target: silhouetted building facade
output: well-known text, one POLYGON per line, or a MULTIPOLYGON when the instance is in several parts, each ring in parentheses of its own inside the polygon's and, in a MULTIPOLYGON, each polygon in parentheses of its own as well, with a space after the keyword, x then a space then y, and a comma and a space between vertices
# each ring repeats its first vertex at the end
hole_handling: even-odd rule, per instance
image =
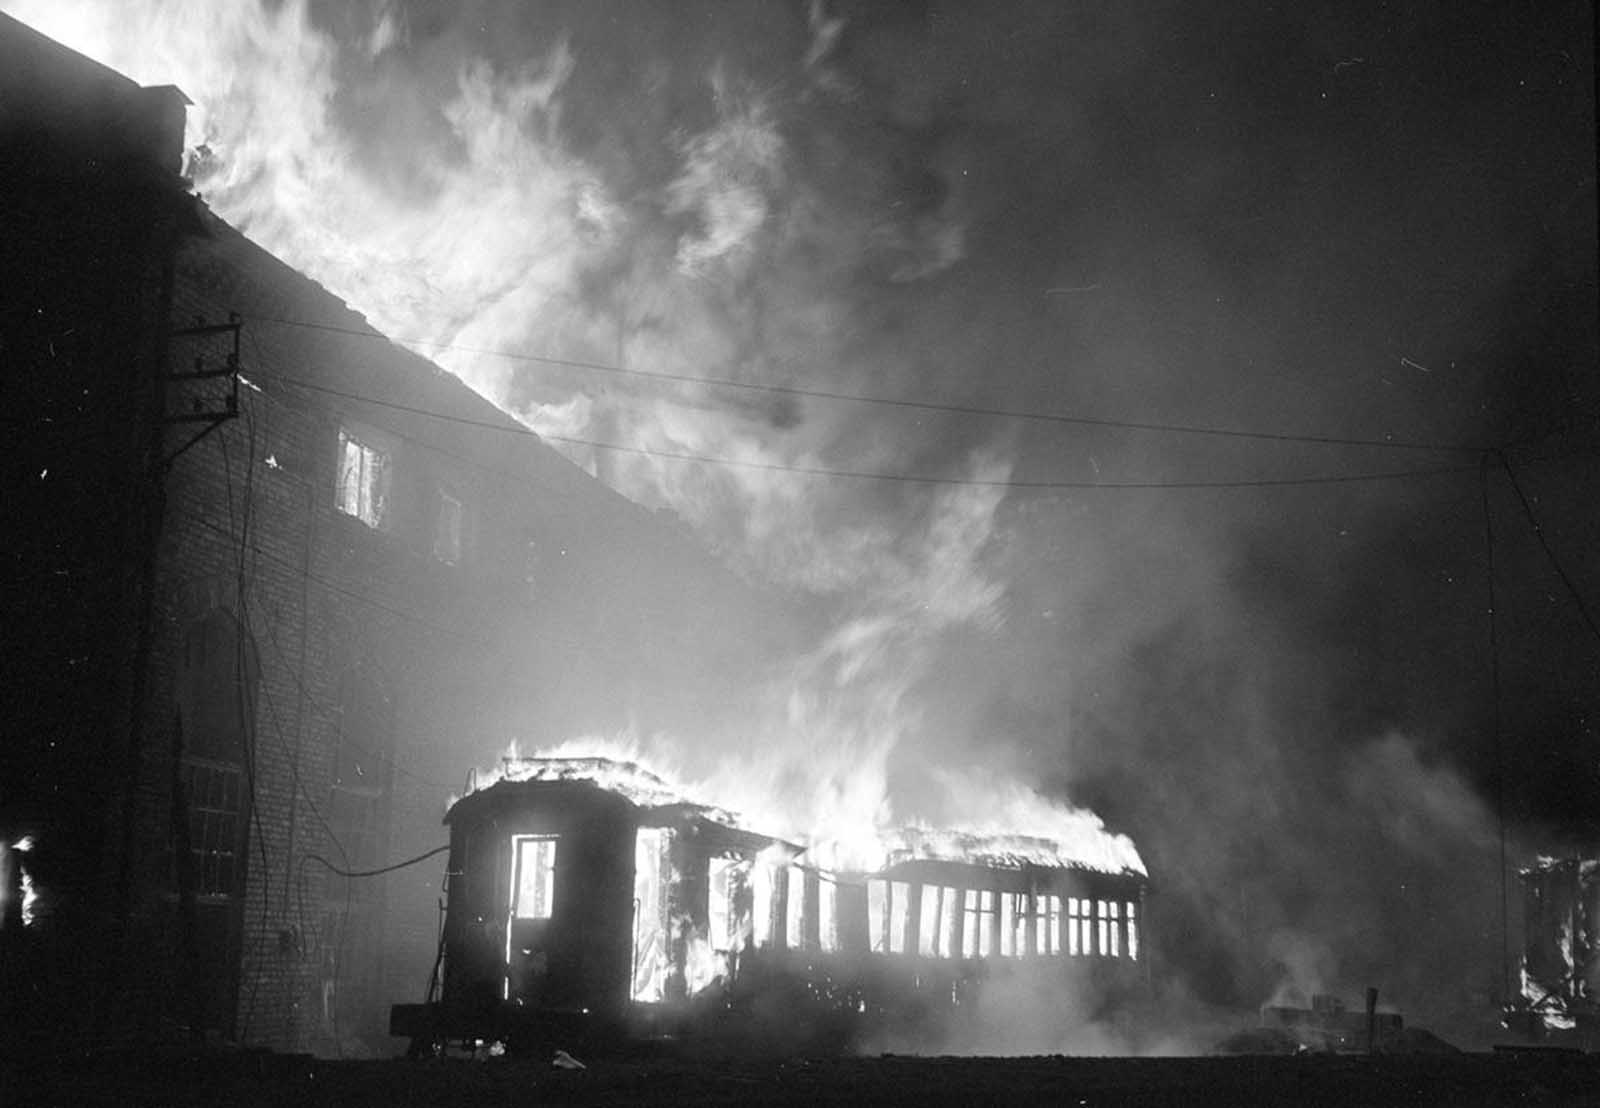
POLYGON ((0 946, 10 1019, 25 1008, 54 1034, 67 1025, 141 1036, 205 1035, 301 1050, 389 1049, 384 1023, 391 1002, 421 997, 435 952, 444 860, 354 879, 442 844, 441 817, 465 766, 517 739, 534 744, 645 723, 687 732, 718 688, 733 694, 762 653, 758 634, 782 634, 777 603, 744 587, 674 526, 604 487, 437 366, 390 343, 335 297, 212 215, 179 177, 184 103, 177 90, 142 88, 0 16, 0 87, 5 91, 1 231, 8 246, 0 330, 7 409, 22 445, 10 459, 27 492, 7 509, 6 686, 0 742, 0 873, 8 874, 0 946))

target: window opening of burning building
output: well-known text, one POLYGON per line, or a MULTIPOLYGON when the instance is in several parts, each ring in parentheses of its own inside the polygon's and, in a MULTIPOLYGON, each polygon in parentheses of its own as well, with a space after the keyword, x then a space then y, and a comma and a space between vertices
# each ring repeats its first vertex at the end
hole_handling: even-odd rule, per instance
POLYGON ((339 511, 357 519, 376 530, 388 528, 393 460, 393 443, 390 437, 374 429, 356 425, 344 425, 339 428, 336 475, 335 504, 339 511))
POLYGON ((259 667, 254 645, 229 612, 218 608, 190 624, 184 633, 176 676, 176 715, 173 732, 174 762, 172 837, 173 876, 178 897, 180 960, 186 984, 171 997, 185 1008, 178 1017, 196 1028, 232 1034, 235 1019, 251 795, 249 778, 259 667))

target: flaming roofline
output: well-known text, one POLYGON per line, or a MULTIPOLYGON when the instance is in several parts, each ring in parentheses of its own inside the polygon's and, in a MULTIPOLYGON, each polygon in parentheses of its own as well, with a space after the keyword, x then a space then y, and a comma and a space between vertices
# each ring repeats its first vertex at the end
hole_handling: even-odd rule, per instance
POLYGON ((888 866, 920 862, 972 864, 994 869, 1016 870, 1035 869, 1071 870, 1118 876, 1147 877, 1139 858, 1096 861, 1070 855, 1059 841, 1046 837, 1021 834, 999 834, 913 826, 885 832, 889 846, 888 866))
POLYGON ((1046 836, 912 825, 879 830, 878 855, 870 865, 857 855, 853 865, 834 842, 798 843, 758 829, 738 813, 691 799, 662 777, 635 762, 599 756, 547 758, 533 757, 505 758, 490 784, 469 783, 467 794, 452 804, 443 821, 449 825, 458 804, 471 800, 563 785, 591 788, 616 796, 641 812, 643 824, 679 820, 702 821, 773 844, 783 844, 793 864, 840 874, 881 872, 918 863, 967 866, 1010 871, 1038 870, 1071 871, 1143 879, 1148 876, 1135 847, 1123 837, 1103 832, 1102 857, 1086 858, 1063 841, 1046 836))
POLYGON ((804 848, 751 827, 747 821, 729 810, 689 799, 660 776, 633 762, 595 756, 563 758, 505 758, 493 781, 483 784, 470 780, 466 794, 452 802, 442 822, 450 824, 459 804, 468 802, 481 803, 491 796, 505 796, 562 785, 594 789, 617 797, 641 813, 641 825, 653 825, 660 822, 700 821, 768 843, 783 843, 795 855, 804 848))

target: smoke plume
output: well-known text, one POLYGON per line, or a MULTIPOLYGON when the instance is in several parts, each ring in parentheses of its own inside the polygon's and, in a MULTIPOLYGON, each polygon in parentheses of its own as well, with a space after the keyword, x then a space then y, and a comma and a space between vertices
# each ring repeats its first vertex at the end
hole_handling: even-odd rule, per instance
MULTIPOLYGON (((691 775, 714 776, 720 754, 763 765, 798 803, 864 815, 949 817, 950 771, 973 767, 1068 794, 1136 837, 1153 874, 1152 956, 1174 989, 1216 1005, 1373 984, 1422 1015, 1490 1009, 1501 970, 1495 779, 1517 824, 1594 809, 1593 694, 1540 666, 1546 635, 1592 661, 1577 622, 1512 627, 1503 641, 1509 714, 1527 740, 1508 756, 1489 722, 1481 504, 1469 456, 1332 443, 1277 442, 1000 418, 994 410, 1115 414, 1130 423, 1302 431, 1326 438, 1447 442, 1508 438, 1592 397, 1551 367, 1592 362, 1593 215, 1592 110, 1587 23, 1563 13, 1513 23, 1439 4, 1402 18, 1083 5, 574 4, 6 0, 8 12, 145 83, 178 83, 190 98, 195 185, 223 217, 451 370, 628 497, 674 512, 739 571, 803 601, 809 648, 772 663, 759 719, 706 719, 691 775), (1412 470, 1448 472, 1383 482, 1217 489, 1038 489, 1042 483, 1163 485, 1358 476, 1412 470), (918 399, 941 410, 855 403, 818 394, 918 399), (801 390, 738 390, 712 380, 801 390)), ((1526 538, 1501 552, 1524 597, 1562 589, 1526 538)), ((1562 548, 1593 572, 1592 526, 1571 524, 1562 548)), ((1552 502, 1578 508, 1571 479, 1536 473, 1552 502)), ((1503 484, 1492 488, 1492 510, 1516 510, 1503 484)))

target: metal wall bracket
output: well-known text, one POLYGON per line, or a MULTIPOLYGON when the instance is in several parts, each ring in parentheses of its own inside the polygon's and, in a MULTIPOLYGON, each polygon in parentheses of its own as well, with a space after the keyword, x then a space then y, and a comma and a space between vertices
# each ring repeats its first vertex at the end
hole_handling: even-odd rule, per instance
POLYGON ((237 312, 230 312, 228 323, 208 324, 198 318, 193 326, 169 332, 169 341, 201 341, 231 335, 231 348, 225 349, 221 366, 208 365, 204 354, 194 356, 191 370, 163 374, 162 380, 179 387, 168 392, 187 400, 187 404, 166 412, 162 421, 164 425, 199 424, 204 425, 162 462, 167 469, 183 454, 223 423, 236 418, 239 413, 239 386, 241 319, 237 312), (181 387, 214 381, 226 383, 222 389, 188 390, 181 387))

